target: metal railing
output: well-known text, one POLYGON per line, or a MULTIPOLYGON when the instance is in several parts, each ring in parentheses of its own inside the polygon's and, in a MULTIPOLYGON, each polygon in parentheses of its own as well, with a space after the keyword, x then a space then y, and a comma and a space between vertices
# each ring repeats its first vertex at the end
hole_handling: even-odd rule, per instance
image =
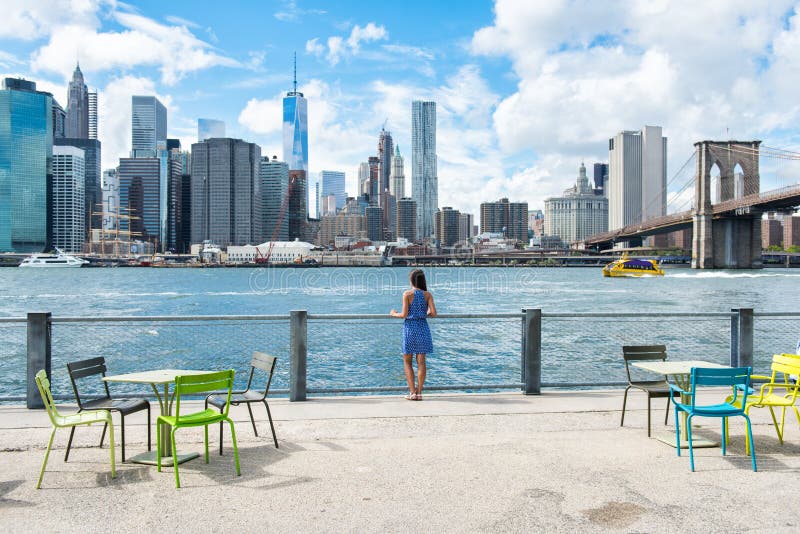
MULTIPOLYGON (((65 362, 103 355, 115 374, 151 368, 236 368, 238 383, 244 380, 250 353, 256 349, 279 356, 272 391, 296 401, 306 400, 308 394, 363 393, 405 390, 399 344, 402 321, 383 315, 310 314, 301 310, 284 315, 52 317, 50 313, 32 313, 24 318, 0 318, 0 358, 6 369, 0 401, 26 401, 29 408, 42 406, 33 377, 40 368, 50 372, 56 398, 72 399, 65 362)), ((624 384, 624 370, 619 347, 626 344, 666 344, 671 358, 708 360, 735 365, 749 365, 766 372, 772 353, 793 351, 800 333, 800 312, 754 312, 749 308, 717 313, 547 313, 537 308, 508 313, 442 314, 430 322, 436 344, 425 389, 470 391, 516 389, 526 394, 539 394, 542 388, 616 386, 624 384)), ((145 392, 134 385, 114 384, 117 394, 134 395, 145 392)))

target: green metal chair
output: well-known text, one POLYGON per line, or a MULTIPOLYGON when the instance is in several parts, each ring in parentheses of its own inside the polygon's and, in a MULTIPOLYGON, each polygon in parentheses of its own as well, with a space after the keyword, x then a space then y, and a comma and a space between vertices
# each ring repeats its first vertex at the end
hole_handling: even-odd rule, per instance
MULTIPOLYGON (((157 443, 160 443, 161 423, 171 426, 171 444, 176 484, 176 488, 180 488, 180 483, 175 438, 175 433, 178 428, 204 426, 205 463, 209 463, 208 426, 225 421, 229 422, 235 458, 236 474, 241 476, 237 443, 233 421, 228 417, 231 395, 234 379, 234 370, 225 371, 194 375, 187 375, 177 376, 175 380, 175 416, 162 415, 158 417, 156 426, 157 436, 157 443), (181 400, 183 396, 193 396, 220 390, 227 390, 227 400, 222 411, 209 408, 202 411, 188 414, 181 414, 181 400)), ((161 472, 162 464, 161 448, 157 447, 158 452, 157 463, 159 472, 161 472)))
POLYGON ((53 427, 35 489, 40 488, 46 466, 57 428, 74 428, 75 426, 88 425, 95 423, 107 424, 109 429, 110 447, 111 475, 113 479, 116 475, 115 468, 115 453, 113 424, 110 412, 106 410, 83 411, 78 413, 67 415, 61 415, 56 408, 50 389, 50 383, 45 370, 41 370, 35 375, 35 380, 44 404, 50 418, 53 427))

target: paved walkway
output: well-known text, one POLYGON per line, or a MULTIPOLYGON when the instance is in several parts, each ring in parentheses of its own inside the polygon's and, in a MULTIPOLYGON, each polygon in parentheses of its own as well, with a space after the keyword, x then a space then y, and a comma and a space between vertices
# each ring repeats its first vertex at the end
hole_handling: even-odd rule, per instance
MULTIPOLYGON (((744 423, 732 423, 729 456, 721 457, 720 448, 696 450, 696 473, 690 473, 688 456, 677 457, 673 448, 646 436, 645 396, 632 392, 624 429, 619 427, 621 391, 586 392, 551 392, 531 398, 516 394, 468 395, 427 395, 423 402, 410 402, 398 397, 343 397, 315 399, 305 403, 271 401, 281 448, 274 449, 264 414, 256 407, 260 437, 254 438, 245 407, 233 408, 241 449, 242 477, 236 477, 229 445, 221 458, 216 452, 217 430, 211 429, 212 453, 210 465, 198 459, 181 466, 182 489, 175 490, 171 467, 158 474, 155 468, 132 464, 118 464, 117 478, 111 480, 107 452, 96 447, 101 427, 79 428, 69 463, 62 462, 68 431, 59 431, 41 491, 33 489, 49 432, 45 413, 16 407, 0 407, 0 525, 12 532, 94 532, 173 531, 427 532, 726 531, 796 532, 800 527, 795 511, 800 507, 797 477, 800 466, 800 430, 794 416, 787 417, 787 442, 780 447, 765 410, 756 411, 755 428, 759 473, 753 473, 744 451, 744 423)), ((144 450, 145 418, 139 414, 129 417, 128 455, 144 450)), ((202 450, 202 431, 179 430, 179 449, 202 450)), ((673 431, 663 425, 663 403, 654 401, 654 433, 673 431)), ((696 433, 719 440, 718 422, 712 420, 696 433)))

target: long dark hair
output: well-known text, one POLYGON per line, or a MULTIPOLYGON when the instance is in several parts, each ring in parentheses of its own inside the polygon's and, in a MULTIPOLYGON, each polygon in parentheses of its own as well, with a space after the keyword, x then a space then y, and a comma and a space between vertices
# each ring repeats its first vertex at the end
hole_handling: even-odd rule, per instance
POLYGON ((420 269, 415 269, 410 272, 409 277, 411 284, 415 287, 424 291, 427 291, 427 287, 424 272, 420 269))

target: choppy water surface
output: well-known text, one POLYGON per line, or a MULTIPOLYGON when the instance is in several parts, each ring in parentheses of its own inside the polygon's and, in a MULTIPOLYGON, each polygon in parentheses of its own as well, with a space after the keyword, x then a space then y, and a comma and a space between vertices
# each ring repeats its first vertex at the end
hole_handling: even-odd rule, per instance
MULTIPOLYGON (((619 279, 602 278, 600 268, 427 268, 426 273, 440 313, 517 312, 523 308, 542 308, 545 313, 608 312, 609 319, 545 319, 543 341, 543 380, 548 383, 617 381, 625 379, 619 360, 621 344, 667 343, 671 357, 727 361, 730 334, 729 319, 664 319, 647 316, 657 312, 728 312, 731 308, 750 307, 760 311, 796 311, 800 271, 778 269, 700 272, 682 268, 669 269, 663 278, 619 279), (612 318, 618 312, 639 312, 646 315, 635 320, 612 318)), ((400 307, 400 296, 407 287, 408 268, 229 269, 114 268, 106 269, 4 269, 0 269, 0 317, 18 317, 34 311, 48 311, 59 316, 143 316, 288 314, 289 310, 303 309, 312 314, 381 314, 400 307)), ((280 357, 276 387, 285 387, 287 374, 288 328, 287 322, 223 323, 56 323, 53 327, 54 388, 67 393, 69 384, 60 379, 65 361, 98 355, 105 355, 113 372, 169 367, 186 368, 245 368, 251 350, 264 350, 280 357)), ((365 321, 309 321, 309 387, 395 386, 404 384, 398 353, 401 321, 388 319, 365 321)), ((436 351, 430 358, 430 384, 516 383, 520 381, 520 320, 450 320, 432 321, 436 351)), ((24 382, 25 329, 20 326, 0 326, 0 357, 4 363, 0 375, 8 386, 0 395, 21 394, 24 382)), ((792 351, 800 334, 800 320, 764 318, 756 321, 757 363, 763 364, 773 352, 792 351)))

